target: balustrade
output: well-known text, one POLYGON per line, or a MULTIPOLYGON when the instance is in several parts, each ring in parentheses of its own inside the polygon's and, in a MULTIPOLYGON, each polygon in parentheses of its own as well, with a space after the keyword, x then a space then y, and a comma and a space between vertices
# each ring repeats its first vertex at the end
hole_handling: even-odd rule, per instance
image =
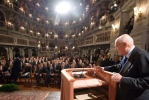
POLYGON ((17 44, 26 45, 27 45, 27 40, 21 39, 17 39, 17 44))
POLYGON ((14 38, 12 37, 1 35, 0 36, 0 43, 3 43, 14 44, 14 38))

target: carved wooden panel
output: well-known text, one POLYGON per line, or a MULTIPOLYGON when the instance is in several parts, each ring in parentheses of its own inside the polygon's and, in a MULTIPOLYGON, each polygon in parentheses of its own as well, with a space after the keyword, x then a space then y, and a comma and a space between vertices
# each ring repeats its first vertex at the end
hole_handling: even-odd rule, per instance
POLYGON ((43 47, 42 46, 41 51, 46 51, 46 49, 47 48, 43 47))
POLYGON ((12 37, 0 35, 0 43, 9 43, 14 44, 14 38, 12 37))
POLYGON ((36 46, 37 45, 36 42, 32 41, 29 41, 29 45, 32 46, 36 46))
POLYGON ((17 39, 17 44, 26 45, 27 45, 27 40, 21 39, 17 39))
POLYGON ((50 51, 54 51, 54 48, 50 48, 50 51))
POLYGON ((85 40, 85 44, 88 44, 93 43, 93 36, 89 37, 88 36, 85 40))
POLYGON ((103 42, 111 40, 110 39, 110 31, 108 32, 100 33, 96 35, 97 37, 96 42, 103 42))
POLYGON ((84 40, 82 40, 81 42, 80 40, 80 45, 84 45, 84 40))

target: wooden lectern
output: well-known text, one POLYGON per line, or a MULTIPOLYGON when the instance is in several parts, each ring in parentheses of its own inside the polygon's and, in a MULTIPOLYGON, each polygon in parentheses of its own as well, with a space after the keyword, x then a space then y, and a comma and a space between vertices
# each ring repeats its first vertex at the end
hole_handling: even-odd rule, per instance
POLYGON ((93 73, 94 75, 94 68, 72 68, 70 69, 66 69, 62 70, 61 81, 62 79, 61 84, 61 100, 74 100, 74 89, 89 88, 95 87, 99 88, 103 86, 107 86, 108 87, 107 92, 107 100, 115 100, 116 92, 116 84, 113 80, 112 82, 111 79, 112 73, 110 72, 104 71, 96 72, 94 77, 93 73), (84 73, 85 78, 75 78, 73 73, 73 72, 77 72, 78 71, 86 71, 85 75, 84 73))

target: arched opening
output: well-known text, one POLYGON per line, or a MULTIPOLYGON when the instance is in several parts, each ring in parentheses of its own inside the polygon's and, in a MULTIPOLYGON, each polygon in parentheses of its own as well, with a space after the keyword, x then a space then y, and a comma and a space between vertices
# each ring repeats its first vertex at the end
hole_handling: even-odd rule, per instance
POLYGON ((9 22, 14 25, 14 29, 17 31, 19 31, 20 25, 20 21, 18 17, 14 17, 14 15, 12 13, 9 17, 9 22))
POLYGON ((37 53, 35 49, 32 49, 32 56, 36 57, 37 55, 37 53))
POLYGON ((20 28, 19 24, 20 25, 18 18, 14 17, 16 18, 13 18, 13 22, 15 30, 18 31, 19 31, 19 26, 20 28))
POLYGON ((24 50, 24 57, 27 58, 28 58, 28 49, 26 47, 24 50))
POLYGON ((14 10, 17 11, 19 10, 19 3, 15 0, 13 3, 14 10))
POLYGON ((0 27, 3 27, 5 22, 5 18, 3 12, 0 11, 0 27))
POLYGON ((89 48, 88 52, 89 56, 91 54, 91 50, 89 48))
POLYGON ((95 51, 95 55, 99 55, 100 53, 100 49, 96 49, 95 51))
POLYGON ((20 52, 19 48, 14 48, 13 51, 13 58, 16 57, 20 56, 20 52))
POLYGON ((8 55, 7 54, 7 50, 5 48, 1 47, 0 48, 0 60, 2 60, 6 59, 7 60, 8 55))
POLYGON ((4 0, 0 0, 0 4, 4 4, 4 0))

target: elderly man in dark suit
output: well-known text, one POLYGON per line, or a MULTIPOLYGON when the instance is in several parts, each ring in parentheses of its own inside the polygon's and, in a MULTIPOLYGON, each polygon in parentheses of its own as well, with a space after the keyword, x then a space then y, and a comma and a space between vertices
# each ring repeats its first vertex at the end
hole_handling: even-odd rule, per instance
MULTIPOLYGON (((113 76, 110 78, 114 81, 117 82, 117 87, 116 100, 149 100, 149 53, 146 51, 135 46, 134 43, 133 39, 128 35, 127 34, 123 34, 115 40, 115 48, 120 55, 124 56, 121 63, 111 66, 104 67, 103 69, 107 71, 113 72, 113 76)), ((101 68, 97 69, 100 70, 101 70, 101 68)))

